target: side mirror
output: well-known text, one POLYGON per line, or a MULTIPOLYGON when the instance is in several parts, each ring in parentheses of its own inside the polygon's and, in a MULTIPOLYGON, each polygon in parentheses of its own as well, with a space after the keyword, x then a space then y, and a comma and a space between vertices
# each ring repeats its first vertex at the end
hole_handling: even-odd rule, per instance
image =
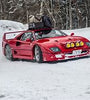
POLYGON ((75 33, 71 33, 71 36, 75 35, 73 34, 75 33))
POLYGON ((32 42, 31 39, 28 38, 27 40, 26 38, 26 42, 32 42))

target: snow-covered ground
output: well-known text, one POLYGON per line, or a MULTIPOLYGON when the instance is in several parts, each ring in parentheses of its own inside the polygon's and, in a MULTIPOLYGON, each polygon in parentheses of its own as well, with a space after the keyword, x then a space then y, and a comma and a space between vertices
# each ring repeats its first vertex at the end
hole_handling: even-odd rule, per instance
MULTIPOLYGON (((24 25, 20 23, 13 22, 7 21, 0 21, 0 100, 90 100, 90 58, 79 59, 77 60, 72 60, 65 62, 49 63, 45 63, 39 64, 34 62, 26 61, 15 61, 13 62, 8 60, 3 56, 2 51, 1 45, 2 41, 2 37, 3 33, 7 31, 20 30, 24 30, 24 25)), ((84 28, 86 29, 72 30, 65 31, 69 34, 73 32, 76 34, 74 35, 79 35, 87 37, 90 41, 90 28, 84 28)))

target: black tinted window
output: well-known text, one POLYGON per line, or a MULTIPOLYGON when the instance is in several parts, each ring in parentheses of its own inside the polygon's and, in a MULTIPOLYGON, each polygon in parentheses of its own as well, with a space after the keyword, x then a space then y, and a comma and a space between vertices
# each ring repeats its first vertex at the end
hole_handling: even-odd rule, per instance
POLYGON ((24 40, 31 38, 29 39, 33 40, 33 34, 30 32, 26 32, 28 33, 24 33, 21 37, 21 40, 24 41, 26 41, 24 40))

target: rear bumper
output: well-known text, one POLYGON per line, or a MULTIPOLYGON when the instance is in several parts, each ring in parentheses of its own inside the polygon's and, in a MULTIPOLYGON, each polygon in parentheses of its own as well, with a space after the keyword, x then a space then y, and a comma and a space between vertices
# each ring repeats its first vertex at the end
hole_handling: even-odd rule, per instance
POLYGON ((58 61, 71 59, 85 57, 86 56, 90 56, 90 48, 87 52, 75 55, 71 54, 62 53, 58 54, 44 53, 43 54, 43 61, 58 61))

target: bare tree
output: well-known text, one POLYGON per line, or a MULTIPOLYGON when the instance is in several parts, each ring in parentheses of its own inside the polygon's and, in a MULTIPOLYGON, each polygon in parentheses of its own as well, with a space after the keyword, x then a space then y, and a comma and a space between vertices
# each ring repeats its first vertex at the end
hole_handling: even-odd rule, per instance
POLYGON ((4 19, 18 21, 25 23, 28 23, 29 15, 33 14, 34 16, 37 13, 42 13, 44 9, 45 10, 46 10, 48 15, 49 15, 52 20, 53 24, 54 27, 58 27, 60 29, 71 29, 75 28, 90 27, 90 0, 0 0, 0 19, 4 19))
POLYGON ((70 20, 69 18, 70 22, 70 29, 72 29, 72 11, 71 0, 69 0, 69 14, 70 20))
POLYGON ((0 0, 0 19, 2 19, 3 7, 3 5, 2 0, 0 0))
POLYGON ((66 0, 66 29, 68 29, 68 11, 69 13, 68 4, 68 0, 66 0))

